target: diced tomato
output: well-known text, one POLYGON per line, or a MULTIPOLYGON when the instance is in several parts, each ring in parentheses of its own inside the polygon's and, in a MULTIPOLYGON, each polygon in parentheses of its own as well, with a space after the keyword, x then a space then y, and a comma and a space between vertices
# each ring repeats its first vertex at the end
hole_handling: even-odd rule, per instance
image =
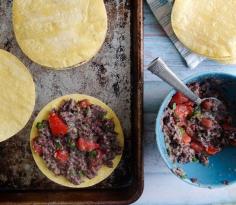
POLYGON ((205 150, 207 154, 212 155, 213 155, 220 151, 221 150, 217 148, 212 146, 210 146, 205 149, 205 150))
POLYGON ((81 137, 80 137, 77 142, 77 146, 80 151, 85 151, 89 152, 99 148, 100 146, 100 145, 92 141, 89 141, 81 137))
POLYGON ((207 110, 212 110, 210 109, 214 106, 213 105, 212 101, 208 100, 204 100, 206 101, 203 101, 201 105, 202 107, 203 108, 207 110))
POLYGON ((177 125, 180 127, 186 127, 187 123, 186 119, 182 119, 181 121, 177 122, 177 125))
POLYGON ((223 129, 226 131, 229 131, 236 132, 236 127, 233 127, 226 123, 223 125, 223 129))
POLYGON ((185 144, 190 144, 191 140, 191 137, 185 132, 182 137, 182 142, 185 144))
POLYGON ((209 155, 213 155, 219 152, 220 150, 221 149, 212 146, 206 147, 204 147, 201 143, 197 142, 191 142, 190 147, 195 150, 195 152, 199 153, 201 152, 205 152, 209 155))
POLYGON ((198 153, 202 152, 203 150, 204 152, 204 146, 201 144, 197 142, 191 142, 190 147, 196 151, 198 153))
POLYGON ((207 118, 202 118, 201 121, 201 125, 204 126, 204 127, 209 129, 212 128, 213 125, 213 121, 211 119, 207 118))
POLYGON ((34 142, 33 143, 33 149, 37 154, 42 155, 43 152, 42 147, 34 142))
POLYGON ((85 99, 81 101, 80 100, 79 105, 80 107, 85 109, 91 105, 91 104, 88 99, 85 99))
POLYGON ((53 112, 49 116, 49 126, 51 131, 53 135, 53 136, 57 137, 58 136, 63 136, 67 133, 68 129, 68 127, 57 114, 53 112))
POLYGON ((191 106, 187 106, 189 114, 190 116, 193 112, 194 108, 191 106))
POLYGON ((180 92, 175 92, 177 93, 173 96, 171 101, 172 103, 181 104, 185 103, 189 101, 189 99, 180 92))
POLYGON ((54 157, 58 160, 62 162, 66 162, 68 160, 69 156, 68 152, 64 150, 58 150, 54 153, 54 157))
POLYGON ((189 101, 185 103, 183 104, 189 107, 193 107, 194 103, 191 101, 189 101))
POLYGON ((84 151, 86 151, 87 146, 85 145, 87 145, 85 140, 83 138, 79 138, 77 142, 77 146, 79 150, 84 151))
POLYGON ((177 105, 175 110, 174 111, 175 115, 180 119, 180 121, 184 120, 187 116, 193 112, 193 108, 189 106, 184 105, 180 104, 182 105, 177 105))

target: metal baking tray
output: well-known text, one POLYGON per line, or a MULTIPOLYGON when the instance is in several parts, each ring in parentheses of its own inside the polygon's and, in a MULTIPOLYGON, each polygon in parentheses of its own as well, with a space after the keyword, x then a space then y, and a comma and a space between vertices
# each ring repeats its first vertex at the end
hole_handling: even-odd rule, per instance
POLYGON ((2 0, 0 3, 0 48, 7 50, 18 57, 29 69, 33 76, 36 86, 37 98, 34 112, 26 127, 19 133, 7 141, 0 143, 0 203, 4 204, 9 203, 19 203, 23 204, 34 203, 46 204, 48 203, 81 204, 128 204, 138 199, 142 192, 143 188, 143 170, 142 147, 142 123, 143 83, 143 0, 105 0, 109 21, 109 27, 105 43, 99 53, 88 63, 79 67, 64 71, 56 71, 44 68, 34 63, 23 54, 16 42, 12 29, 11 14, 12 0, 2 0), (29 135, 33 120, 42 107, 50 101, 62 95, 71 93, 81 93, 90 95, 100 99, 110 106, 117 114, 122 124, 125 135, 125 149, 122 160, 115 172, 108 178, 94 187, 83 189, 69 189, 56 184, 47 179, 39 170, 36 166, 32 157, 29 144, 29 135))

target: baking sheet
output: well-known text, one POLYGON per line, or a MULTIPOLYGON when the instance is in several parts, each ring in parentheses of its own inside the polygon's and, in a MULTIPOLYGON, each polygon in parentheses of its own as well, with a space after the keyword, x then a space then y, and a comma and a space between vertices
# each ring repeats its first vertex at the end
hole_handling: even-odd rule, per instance
POLYGON ((131 131, 131 48, 130 20, 131 15, 130 0, 105 0, 109 21, 109 27, 105 43, 99 53, 88 63, 79 67, 64 71, 56 71, 44 68, 34 63, 25 56, 20 49, 16 41, 12 30, 11 13, 12 0, 4 0, 0 2, 0 48, 7 50, 18 57, 29 69, 33 76, 36 86, 37 96, 35 110, 27 126, 19 133, 11 139, 0 144, 0 163, 1 167, 0 174, 0 191, 9 190, 49 190, 66 189, 48 180, 37 168, 32 157, 29 144, 29 134, 33 120, 42 107, 50 101, 62 95, 73 93, 81 93, 90 95, 99 98, 111 107, 117 114, 121 121, 125 135, 125 152, 121 163, 112 176, 94 188, 116 188, 128 186, 132 179, 131 156, 131 143, 130 141, 131 131))

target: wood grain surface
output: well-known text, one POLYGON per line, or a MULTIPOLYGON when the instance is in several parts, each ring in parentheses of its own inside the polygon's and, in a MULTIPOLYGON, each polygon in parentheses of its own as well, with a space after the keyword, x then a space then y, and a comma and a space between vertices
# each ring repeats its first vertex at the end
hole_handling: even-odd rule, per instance
POLYGON ((223 203, 232 204, 236 203, 236 186, 233 186, 211 190, 202 188, 198 188, 185 183, 171 173, 161 158, 156 145, 154 129, 155 129, 155 120, 160 104, 170 89, 168 85, 146 70, 148 63, 158 56, 162 57, 166 62, 179 77, 183 79, 195 73, 208 70, 220 70, 231 73, 236 74, 236 66, 225 66, 212 61, 205 61, 193 70, 191 70, 185 66, 185 63, 173 45, 162 30, 145 2, 144 5, 144 62, 145 66, 144 75, 144 154, 144 179, 145 181, 144 192, 142 196, 135 204, 152 205, 156 205, 177 204, 181 205, 186 204, 221 204, 223 203))

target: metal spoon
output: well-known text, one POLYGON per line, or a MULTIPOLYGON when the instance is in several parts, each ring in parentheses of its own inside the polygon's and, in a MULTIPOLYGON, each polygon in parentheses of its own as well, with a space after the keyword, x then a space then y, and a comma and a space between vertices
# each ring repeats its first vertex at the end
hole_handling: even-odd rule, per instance
POLYGON ((214 105, 218 107, 222 105, 224 106, 222 102, 218 99, 214 97, 211 97, 202 99, 194 93, 187 87, 185 83, 180 80, 170 69, 160 57, 158 57, 151 62, 147 69, 160 78, 173 87, 177 90, 179 91, 187 97, 192 101, 198 105, 201 105, 202 102, 206 100, 215 101, 214 105))

